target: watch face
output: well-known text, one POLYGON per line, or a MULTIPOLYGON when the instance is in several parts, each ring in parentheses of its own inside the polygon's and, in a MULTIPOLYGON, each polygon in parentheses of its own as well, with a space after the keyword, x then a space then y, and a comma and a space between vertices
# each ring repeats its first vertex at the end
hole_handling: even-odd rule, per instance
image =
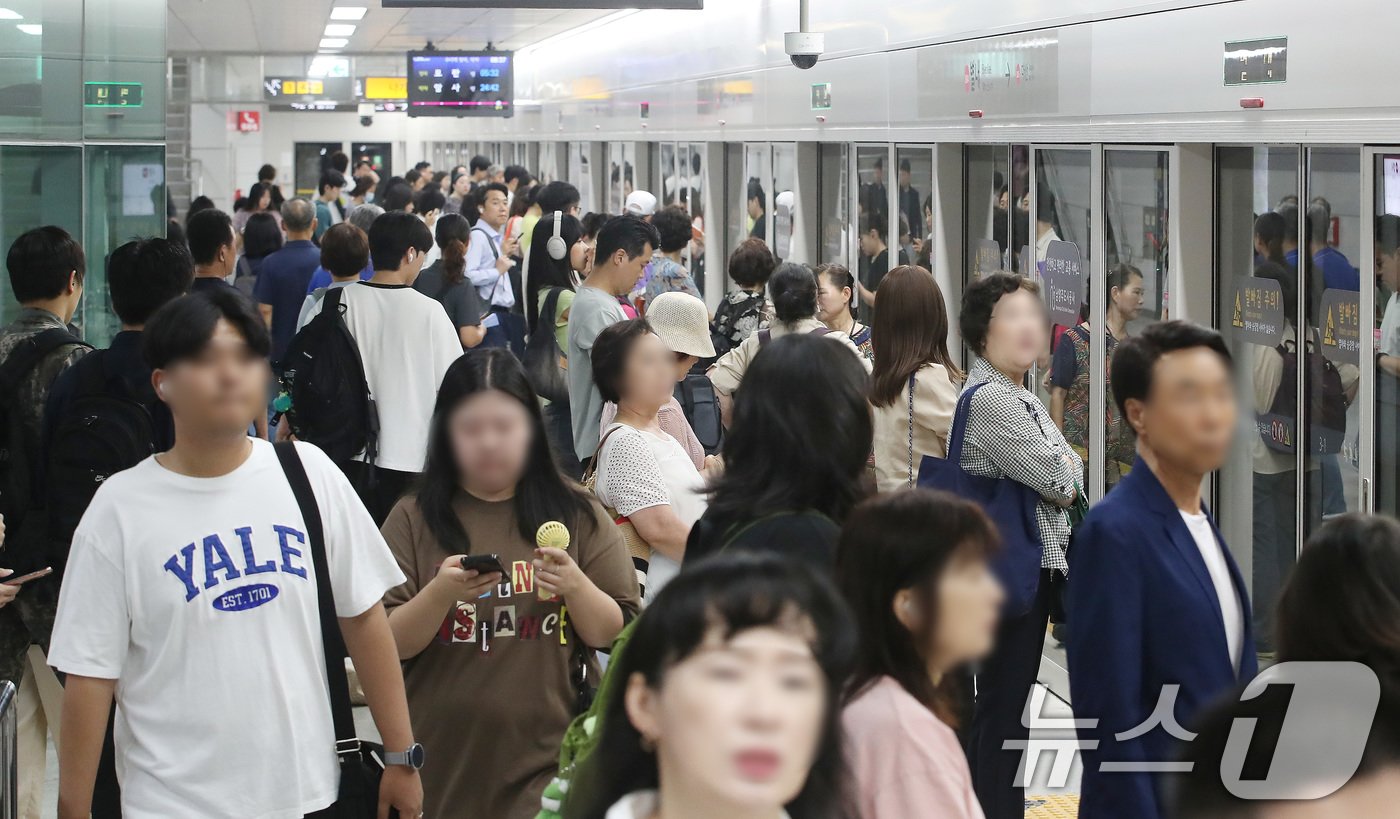
POLYGON ((415 743, 408 749, 407 754, 410 766, 415 769, 420 769, 424 766, 425 754, 422 744, 415 743))

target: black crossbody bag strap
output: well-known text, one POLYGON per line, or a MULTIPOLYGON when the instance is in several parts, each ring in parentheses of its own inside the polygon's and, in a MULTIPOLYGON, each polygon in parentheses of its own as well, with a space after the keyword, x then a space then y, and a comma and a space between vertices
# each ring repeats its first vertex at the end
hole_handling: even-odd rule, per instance
POLYGON ((292 441, 275 444, 277 456, 305 521, 316 584, 320 626, 337 750, 338 754, 354 753, 358 750, 344 662, 346 651, 336 612, 326 553, 323 522, 316 498, 303 464, 292 441))

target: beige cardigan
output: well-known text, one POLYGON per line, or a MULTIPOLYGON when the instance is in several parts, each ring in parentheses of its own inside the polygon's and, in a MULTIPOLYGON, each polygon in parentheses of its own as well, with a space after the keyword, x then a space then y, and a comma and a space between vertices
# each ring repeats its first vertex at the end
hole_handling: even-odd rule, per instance
POLYGON ((871 406, 874 434, 874 455, 878 491, 884 493, 907 487, 911 477, 916 480, 923 456, 946 457, 947 442, 961 387, 950 379, 947 369, 938 364, 928 363, 916 373, 913 407, 913 456, 911 465, 909 448, 910 426, 910 406, 907 386, 889 407, 871 406))
MULTIPOLYGON (((760 332, 754 332, 738 346, 719 358, 707 373, 716 391, 726 396, 731 395, 737 390, 745 372, 760 348, 760 332)), ((809 318, 787 325, 776 322, 769 328, 772 340, 791 334, 809 333, 825 325, 814 318, 809 318)), ((823 337, 844 345, 858 357, 867 372, 872 368, 870 362, 861 355, 859 350, 845 333, 831 330, 823 337)))

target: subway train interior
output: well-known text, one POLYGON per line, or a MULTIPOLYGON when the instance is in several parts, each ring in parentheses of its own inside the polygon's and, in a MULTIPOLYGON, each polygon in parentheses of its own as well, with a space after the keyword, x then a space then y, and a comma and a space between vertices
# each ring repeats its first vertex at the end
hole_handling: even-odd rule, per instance
MULTIPOLYGON (((1066 393, 1052 383, 1056 339, 1075 326, 1087 336, 1087 406, 1066 438, 1083 459, 1090 506, 1108 496, 1133 467, 1133 443, 1114 407, 1108 366, 1115 344, 1157 320, 1184 319, 1219 330, 1232 354, 1241 425, 1227 461, 1207 477, 1204 496, 1256 607, 1273 600, 1310 535, 1325 521, 1350 512, 1400 514, 1400 402, 1393 377, 1376 367, 1387 306, 1397 295, 1378 270, 1376 217, 1400 214, 1400 48, 1395 48, 1394 12, 1371 0, 1096 0, 872 3, 849 0, 485 0, 236 0, 0 0, 0 243, 42 224, 60 225, 81 241, 89 262, 84 296, 72 322, 92 345, 105 346, 123 325, 110 306, 103 260, 130 237, 160 235, 200 196, 229 211, 270 163, 286 196, 313 197, 332 153, 343 152, 389 179, 425 160, 441 172, 483 156, 498 166, 522 165, 542 184, 562 179, 578 187, 581 213, 620 214, 635 190, 686 210, 695 229, 682 258, 712 312, 732 288, 724 260, 742 240, 760 236, 780 261, 867 268, 875 220, 890 264, 919 262, 934 274, 952 316, 950 348, 965 370, 974 360, 956 321, 965 287, 1001 270, 1037 281, 1054 331, 1027 384, 1064 424, 1066 393), (444 76, 416 72, 414 59, 473 53, 486 103, 467 108, 423 100, 442 93, 444 76), (1293 344, 1302 330, 1319 356, 1291 356, 1291 404, 1260 382, 1259 357, 1293 344), (1255 274, 1258 262, 1286 251, 1299 274, 1288 286, 1255 274), (1255 220, 1274 212, 1286 228, 1283 248, 1260 247, 1255 220), (1119 301, 1125 266, 1140 273, 1141 300, 1119 301), (1313 397, 1344 391, 1344 411, 1329 411, 1313 397)), ((1061 706, 1073 704, 1063 641, 1046 632, 1038 679, 1061 706)), ((1074 815, 1074 785, 1045 797, 1027 816, 1074 815)), ((21 315, 9 289, 0 295, 5 324, 21 315)))

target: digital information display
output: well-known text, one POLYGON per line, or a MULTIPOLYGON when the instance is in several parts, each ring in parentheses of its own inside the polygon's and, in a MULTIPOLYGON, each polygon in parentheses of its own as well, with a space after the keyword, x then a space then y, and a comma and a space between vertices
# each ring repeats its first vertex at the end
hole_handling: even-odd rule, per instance
POLYGON ((434 52, 410 52, 408 56, 408 112, 410 116, 482 116, 509 117, 513 115, 513 55, 509 52, 434 52))
POLYGON ((84 107, 141 107, 143 103, 143 87, 142 83, 98 82, 85 82, 84 87, 84 107))

